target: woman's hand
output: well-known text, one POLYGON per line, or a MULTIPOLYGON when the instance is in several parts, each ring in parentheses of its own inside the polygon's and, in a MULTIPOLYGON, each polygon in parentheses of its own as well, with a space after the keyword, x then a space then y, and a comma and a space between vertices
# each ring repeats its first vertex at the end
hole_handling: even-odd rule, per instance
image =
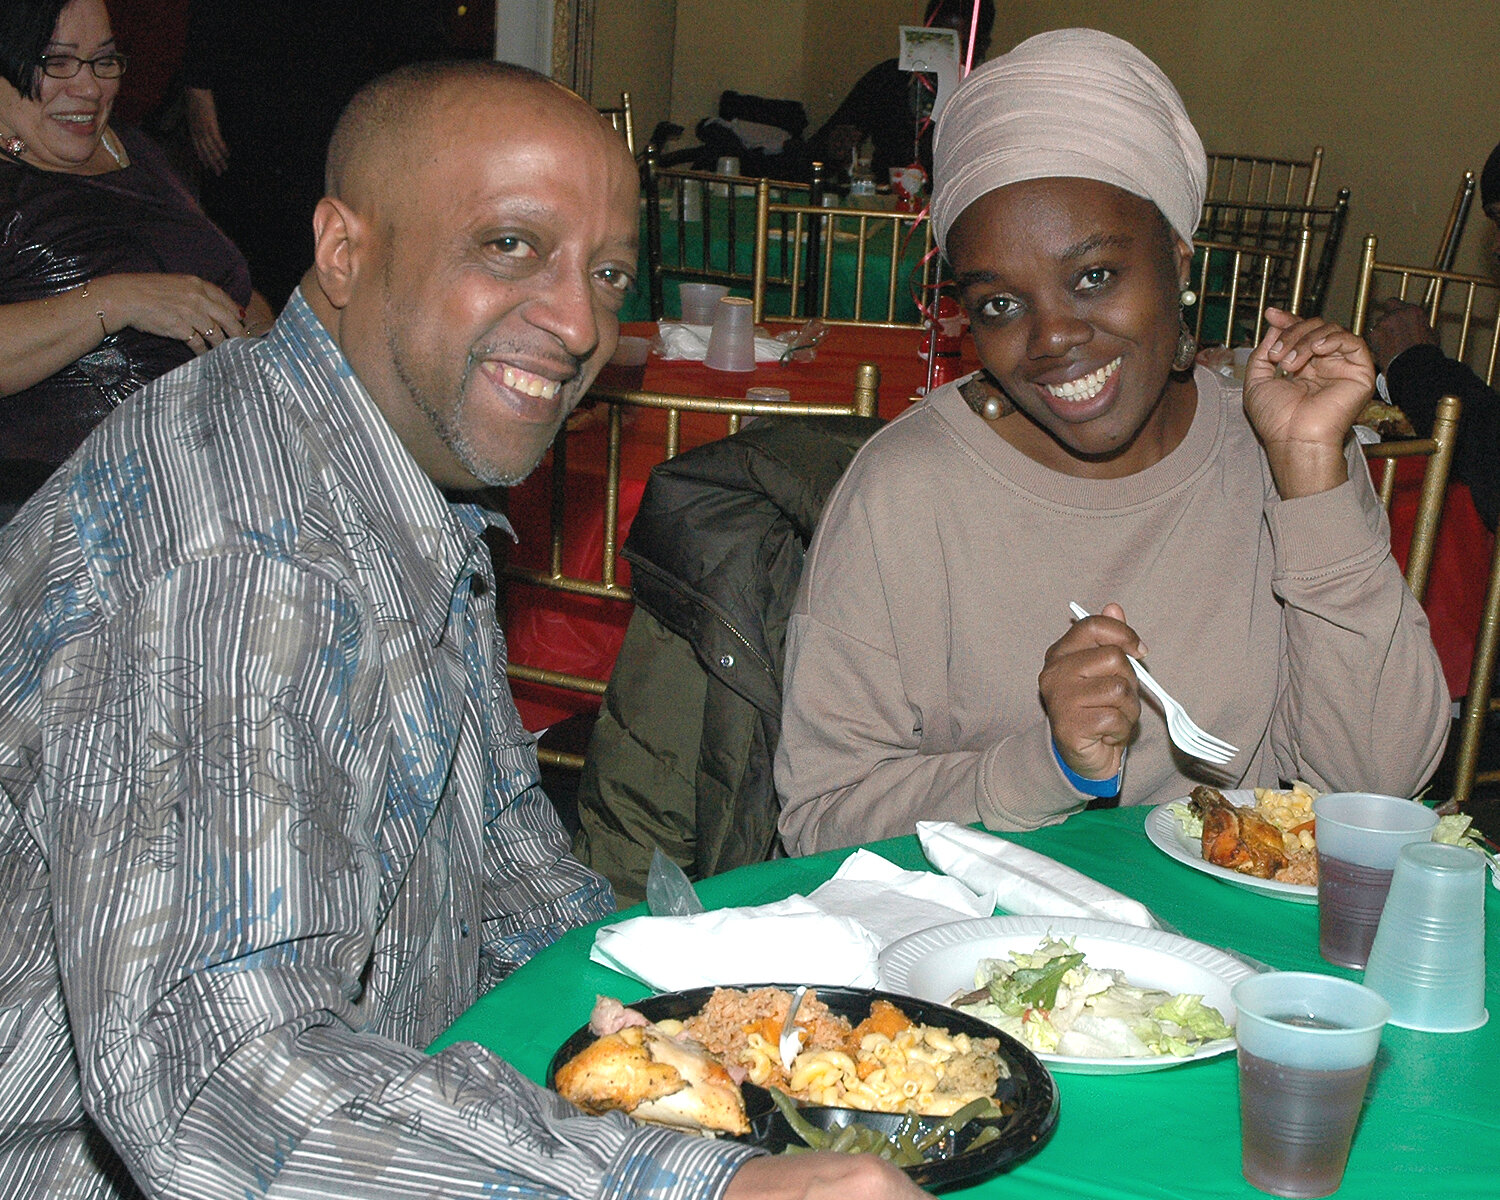
POLYGON ((1088 779, 1109 779, 1119 772, 1124 750, 1134 735, 1140 714, 1139 686, 1126 656, 1144 657, 1147 649, 1125 621, 1123 609, 1117 604, 1107 604, 1100 615, 1078 620, 1046 652, 1038 686, 1057 750, 1070 769, 1088 779))
POLYGON ((1343 328, 1320 318, 1299 318, 1272 307, 1265 312, 1269 331, 1250 357, 1245 376, 1244 403, 1247 416, 1262 441, 1281 498, 1291 499, 1330 490, 1347 481, 1348 471, 1343 446, 1357 416, 1373 396, 1375 370, 1366 343, 1343 328))
POLYGON ((91 282, 90 287, 104 313, 105 327, 112 333, 126 327, 182 341, 198 355, 230 338, 244 335, 245 311, 220 287, 194 276, 144 273, 103 276, 91 282))

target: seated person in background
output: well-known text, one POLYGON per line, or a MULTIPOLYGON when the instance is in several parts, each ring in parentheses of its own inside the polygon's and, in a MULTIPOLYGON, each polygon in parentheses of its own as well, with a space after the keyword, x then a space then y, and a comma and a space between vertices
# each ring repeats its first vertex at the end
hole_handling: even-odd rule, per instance
POLYGON ((108 120, 126 62, 116 46, 104 0, 10 0, 0 32, 0 205, 5 215, 0 257, 0 521, 10 514, 112 408, 140 386, 248 328, 267 329, 273 314, 252 290, 247 266, 233 244, 210 222, 168 167, 164 154, 143 133, 113 130, 108 120))
MULTIPOLYGON (((930 114, 934 97, 932 77, 899 69, 897 57, 881 62, 867 72, 808 144, 812 160, 826 162, 833 170, 848 171, 853 153, 867 137, 874 144, 871 165, 877 183, 885 183, 890 168, 902 168, 918 162, 930 178, 932 169, 930 114)), ((923 24, 957 29, 962 63, 973 14, 972 0, 928 0, 923 24)), ((988 47, 995 15, 993 0, 979 0, 979 19, 973 59, 976 64, 983 60, 988 47)))
POLYGON ((1195 348, 1180 311, 1206 179, 1205 151, 1170 81, 1133 46, 1095 30, 1062 30, 1039 35, 969 75, 944 110, 937 130, 933 223, 970 318, 983 373, 941 387, 868 440, 830 497, 809 554, 789 627, 782 733, 775 766, 784 842, 796 854, 908 833, 921 818, 1023 830, 1058 822, 1097 799, 1137 806, 1187 796, 1197 782, 1247 788, 1301 777, 1318 787, 1412 794, 1435 768, 1447 737, 1450 704, 1426 622, 1390 551, 1388 523, 1351 430, 1374 385, 1365 343, 1329 322, 1268 310, 1269 332, 1250 360, 1244 388, 1193 361, 1195 348), (1144 704, 1126 655, 1142 658, 1204 728, 1241 749, 1227 767, 1214 770, 1174 749, 1159 709, 1144 704), (1070 600, 1097 614, 1069 625, 1070 600))
POLYGON ((704 1200, 753 1196, 914 1198, 920 1194, 899 1170, 870 1156, 767 1157, 750 1147, 582 1113, 471 1042, 429 1057, 421 1050, 484 990, 566 930, 613 911, 609 886, 571 857, 507 687, 484 526, 503 519, 442 491, 516 482, 532 469, 617 343, 618 313, 637 261, 637 175, 623 142, 587 104, 544 77, 499 63, 471 62, 404 69, 360 93, 340 121, 329 153, 329 194, 315 209, 315 264, 266 339, 233 341, 144 388, 92 434, 0 535, 0 835, 6 869, 0 877, 0 1195, 376 1197, 530 1195, 704 1200))
MULTIPOLYGON (((1452 473, 1454 479, 1467 485, 1481 519, 1493 531, 1500 516, 1500 396, 1465 364, 1446 357, 1422 307, 1392 298, 1383 302, 1366 332, 1389 401, 1404 411, 1418 436, 1430 436, 1438 400, 1449 393, 1458 396, 1463 403, 1452 473)), ((1481 203, 1486 216, 1500 227, 1500 148, 1498 144, 1486 161, 1480 180, 1481 203)), ((1499 245, 1495 255, 1500 266, 1499 245)))

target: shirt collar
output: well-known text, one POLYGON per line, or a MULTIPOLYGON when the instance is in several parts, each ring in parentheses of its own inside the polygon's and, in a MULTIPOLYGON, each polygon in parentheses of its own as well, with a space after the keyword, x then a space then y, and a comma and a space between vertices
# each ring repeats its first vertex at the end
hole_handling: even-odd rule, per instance
POLYGON ((411 591, 402 594, 410 616, 430 645, 441 641, 452 615, 462 609, 453 599, 472 576, 493 580, 488 550, 481 536, 489 524, 514 534, 504 516, 476 503, 449 502, 416 462, 359 379, 334 340, 298 288, 262 345, 285 379, 290 400, 304 413, 309 438, 316 440, 341 492, 340 502, 354 505, 372 530, 398 576, 411 591))

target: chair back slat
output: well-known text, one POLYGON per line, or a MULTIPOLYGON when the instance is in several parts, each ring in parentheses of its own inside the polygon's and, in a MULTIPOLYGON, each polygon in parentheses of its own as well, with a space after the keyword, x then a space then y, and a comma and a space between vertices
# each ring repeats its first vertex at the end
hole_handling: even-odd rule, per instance
POLYGON ((1257 345, 1264 330, 1264 311, 1269 304, 1299 314, 1311 251, 1311 230, 1300 229, 1295 249, 1249 247, 1233 243, 1195 239, 1193 281, 1198 297, 1193 318, 1193 331, 1200 344, 1221 344, 1231 348, 1257 345))
POLYGON ((820 319, 830 325, 870 325, 891 328, 923 328, 919 303, 903 310, 904 287, 924 296, 935 288, 938 264, 930 221, 925 213, 833 208, 775 200, 765 185, 757 193, 752 289, 755 321, 820 319), (791 244, 790 270, 778 275, 769 268, 771 243, 791 244), (818 264, 817 277, 800 269, 802 262, 818 264), (883 277, 883 285, 875 286, 876 271, 883 277))
POLYGON ((1311 231, 1313 244, 1312 266, 1306 277, 1302 304, 1299 310, 1303 315, 1318 315, 1326 298, 1347 218, 1350 192, 1344 187, 1332 205, 1276 204, 1256 201, 1224 200, 1207 200, 1195 237, 1200 240, 1238 245, 1256 249, 1295 250, 1304 231, 1311 231))
MULTIPOLYGON (((746 293, 750 288, 756 271, 751 260, 756 251, 756 190, 764 185, 774 199, 821 205, 823 189, 823 164, 814 162, 810 181, 788 181, 694 170, 661 168, 654 145, 645 150, 646 258, 650 318, 665 319, 665 279, 725 284, 746 293)), ((780 247, 766 265, 770 276, 779 282, 791 279, 794 270, 787 247, 796 244, 782 222, 780 247)))
POLYGON ((1242 201, 1273 205, 1314 205, 1323 157, 1323 146, 1315 146, 1310 157, 1303 159, 1209 152, 1206 197, 1210 200, 1242 201))
POLYGON ((621 91, 619 106, 599 107, 600 114, 608 120, 614 129, 622 135, 632 156, 636 155, 636 148, 631 93, 627 91, 621 91))
POLYGON ((1377 302, 1390 297, 1422 305, 1446 353, 1469 366, 1486 384, 1493 386, 1500 343, 1500 283, 1491 278, 1435 268, 1383 262, 1378 259, 1378 238, 1370 234, 1364 240, 1350 329, 1358 335, 1364 335, 1377 302))

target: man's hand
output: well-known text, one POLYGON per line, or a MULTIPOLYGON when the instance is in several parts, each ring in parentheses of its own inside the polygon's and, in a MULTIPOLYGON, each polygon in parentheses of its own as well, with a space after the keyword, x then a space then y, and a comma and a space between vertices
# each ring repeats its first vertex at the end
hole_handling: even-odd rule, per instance
POLYGON ((1087 779, 1109 779, 1119 772, 1123 753, 1139 722, 1140 704, 1137 680, 1126 656, 1144 657, 1146 648, 1124 619, 1123 609, 1117 604, 1107 604, 1101 615, 1079 620, 1047 650, 1039 680, 1041 698, 1059 754, 1071 770, 1087 779))
POLYGON ((1348 471, 1343 446, 1356 418, 1373 395, 1375 371, 1368 347, 1350 332, 1321 318, 1300 318, 1274 308, 1266 309, 1267 334, 1252 353, 1246 369, 1244 396, 1245 413, 1263 443, 1279 494, 1286 500, 1328 491, 1347 481, 1348 471))
POLYGON ((1366 334, 1377 368, 1384 373, 1396 356, 1413 345, 1422 344, 1439 344, 1438 336, 1428 322, 1426 311, 1419 306, 1393 298, 1388 298, 1377 305, 1377 313, 1367 329, 1366 334))
POLYGON ((216 175, 222 175, 228 166, 229 150, 220 129, 217 117, 216 105, 212 91, 204 88, 186 88, 185 93, 188 125, 194 150, 201 163, 216 175))
POLYGON ((748 1159, 732 1177, 724 1194, 724 1200, 915 1200, 926 1195, 898 1168, 872 1154, 841 1154, 830 1151, 782 1156, 767 1156, 748 1159))

